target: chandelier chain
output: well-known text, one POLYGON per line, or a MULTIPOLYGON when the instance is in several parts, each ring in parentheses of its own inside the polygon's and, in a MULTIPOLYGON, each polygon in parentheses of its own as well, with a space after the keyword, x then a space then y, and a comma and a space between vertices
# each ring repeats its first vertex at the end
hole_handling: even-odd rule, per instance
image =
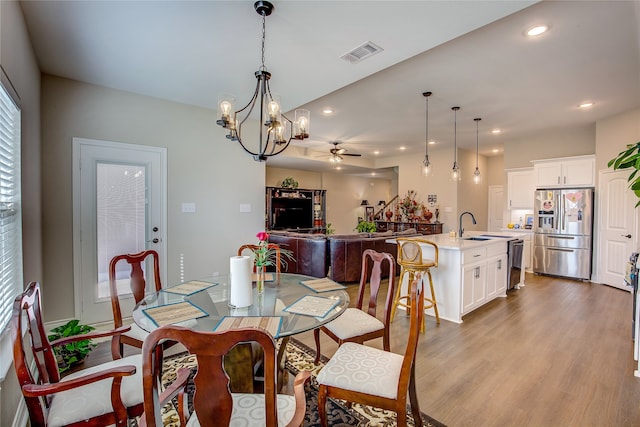
POLYGON ((263 70, 266 69, 265 62, 265 51, 266 29, 266 15, 263 11, 262 16, 262 30, 261 51, 261 59, 262 65, 261 69, 263 70))

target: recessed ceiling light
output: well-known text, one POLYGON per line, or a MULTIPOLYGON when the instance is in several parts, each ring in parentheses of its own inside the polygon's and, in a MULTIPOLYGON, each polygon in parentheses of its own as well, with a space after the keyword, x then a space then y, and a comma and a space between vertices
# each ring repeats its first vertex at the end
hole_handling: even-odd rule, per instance
POLYGON ((431 145, 435 145, 436 143, 436 141, 432 140, 427 144, 431 145))
POLYGON ((491 132, 491 133, 496 134, 500 134, 501 132, 501 130, 499 129, 493 129, 491 132))
POLYGON ((340 170, 343 168, 340 166, 336 166, 335 168, 336 170, 340 170))
POLYGON ((497 153, 500 152, 500 149, 495 148, 493 149, 492 150, 493 153, 497 153))
POLYGON ((400 145, 399 150, 403 151, 406 150, 406 147, 404 146, 401 146, 400 145))
POLYGON ((527 30, 526 34, 531 37, 533 37, 537 36, 545 32, 550 28, 546 25, 538 25, 531 27, 527 30))
POLYGON ((379 155, 380 153, 380 151, 376 150, 372 153, 375 155, 379 155))
POLYGON ((579 108, 586 109, 591 107, 595 104, 591 101, 586 101, 580 104, 579 103, 579 108))
POLYGON ((331 107, 327 107, 322 110, 322 114, 329 115, 334 113, 334 109, 330 108, 331 107))
POLYGON ((371 176, 376 176, 377 175, 376 172, 371 172, 371 176))

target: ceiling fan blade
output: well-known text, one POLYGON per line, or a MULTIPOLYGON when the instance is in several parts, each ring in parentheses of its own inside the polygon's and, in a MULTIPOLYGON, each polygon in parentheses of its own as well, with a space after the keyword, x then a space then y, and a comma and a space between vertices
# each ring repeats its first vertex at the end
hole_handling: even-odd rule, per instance
POLYGON ((334 150, 337 152, 335 153, 340 155, 345 153, 346 149, 342 148, 334 150))
POLYGON ((346 153, 342 153, 343 156, 350 156, 359 157, 363 155, 360 154, 356 154, 346 153))

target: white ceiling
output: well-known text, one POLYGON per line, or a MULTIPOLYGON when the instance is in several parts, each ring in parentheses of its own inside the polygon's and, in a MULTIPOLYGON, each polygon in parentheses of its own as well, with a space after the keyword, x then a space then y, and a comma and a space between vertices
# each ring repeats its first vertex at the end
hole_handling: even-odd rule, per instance
MULTIPOLYGON (((476 136, 474 117, 480 117, 480 151, 490 156, 491 150, 539 132, 591 125, 599 120, 640 106, 640 1, 318 1, 275 1, 275 12, 267 18, 265 63, 272 75, 270 88, 281 96, 285 111, 303 106, 311 111, 311 137, 268 161, 268 165, 314 169, 328 167, 328 153, 330 141, 343 141, 350 152, 363 154, 362 158, 348 157, 345 162, 372 168, 377 158, 398 155, 400 145, 419 158, 424 156, 425 126, 425 102, 422 91, 434 92, 429 101, 429 139, 437 141, 433 148, 453 147, 453 106, 458 104, 458 146, 475 150, 476 136), (339 57, 368 40, 385 50, 357 64, 348 64, 339 57), (537 23, 549 24, 551 30, 535 39, 526 39, 523 31, 537 23), (587 99, 596 103, 593 108, 583 111, 576 106, 587 99), (322 114, 324 107, 332 107, 336 112, 329 117, 322 114), (499 136, 489 133, 494 127, 503 130, 499 136)), ((179 102, 215 109, 218 93, 235 93, 239 104, 247 103, 255 87, 254 73, 260 64, 261 19, 250 1, 20 1, 42 72, 54 75, 179 102)))

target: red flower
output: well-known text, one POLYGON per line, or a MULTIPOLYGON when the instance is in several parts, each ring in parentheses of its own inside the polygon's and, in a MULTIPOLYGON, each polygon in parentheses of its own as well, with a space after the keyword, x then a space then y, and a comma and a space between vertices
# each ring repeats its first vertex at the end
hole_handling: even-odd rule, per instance
POLYGON ((260 242, 265 242, 268 240, 269 236, 269 234, 263 231, 256 233, 256 236, 260 242))

